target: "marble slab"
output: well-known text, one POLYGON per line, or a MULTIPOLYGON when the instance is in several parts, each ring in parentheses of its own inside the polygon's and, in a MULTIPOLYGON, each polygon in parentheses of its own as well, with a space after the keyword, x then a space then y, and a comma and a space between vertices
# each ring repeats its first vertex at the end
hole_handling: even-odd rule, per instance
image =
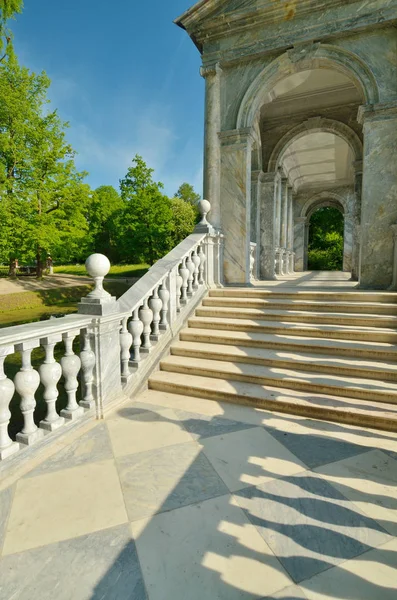
POLYGON ((12 486, 0 491, 0 556, 3 545, 7 523, 9 517, 14 491, 14 487, 12 486))
POLYGON ((240 508, 230 505, 230 495, 221 497, 158 515, 152 518, 133 522, 131 526, 136 542, 142 570, 150 600, 257 600, 291 585, 291 581, 280 564, 254 526, 251 525, 240 508))
POLYGON ((235 493, 234 498, 237 504, 244 509, 249 519, 257 528, 275 554, 296 583, 303 581, 342 562, 359 555, 389 541, 391 538, 379 524, 362 513, 359 508, 350 502, 334 487, 316 475, 307 472, 272 481, 256 488, 246 488, 235 493))
POLYGON ((185 443, 122 457, 117 462, 119 474, 129 519, 134 520, 160 512, 168 511, 187 505, 225 494, 228 490, 196 442, 185 443))
POLYGON ((245 423, 215 416, 202 415, 191 412, 177 410, 179 411, 175 411, 178 417, 182 422, 185 429, 192 435, 193 439, 199 440, 215 436, 226 434, 233 432, 252 428, 252 425, 245 423))
POLYGON ((28 473, 25 477, 32 477, 57 471, 63 469, 71 468, 94 462, 113 458, 113 454, 107 429, 105 423, 100 423, 88 432, 84 434, 69 445, 47 459, 40 465, 28 473))
POLYGON ((367 451, 366 447, 358 444, 350 443, 340 438, 332 438, 327 435, 317 434, 310 432, 310 437, 302 433, 282 431, 268 427, 270 434, 287 448, 311 469, 318 467, 325 464, 345 459, 367 451))
POLYGON ((1 599, 26 600, 98 600, 102 599, 113 600, 148 600, 134 542, 128 524, 108 529, 24 552, 7 556, 0 561, 0 595, 1 599))

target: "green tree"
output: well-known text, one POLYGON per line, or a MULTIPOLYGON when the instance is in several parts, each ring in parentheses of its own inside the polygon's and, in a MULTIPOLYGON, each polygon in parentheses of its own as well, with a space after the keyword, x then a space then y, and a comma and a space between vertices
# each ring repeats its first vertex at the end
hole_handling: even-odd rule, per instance
POLYGON ((312 270, 342 270, 343 266, 344 225, 344 218, 341 212, 337 209, 333 207, 325 207, 317 210, 312 216, 310 221, 309 240, 309 254, 308 252, 309 263, 308 267, 312 270))
POLYGON ((124 260, 131 261, 147 262, 151 264, 163 256, 172 246, 173 216, 170 199, 162 193, 163 184, 152 181, 153 169, 148 168, 141 156, 136 155, 132 161, 132 165, 128 170, 124 179, 120 180, 121 197, 124 203, 124 207, 118 218, 118 228, 121 234, 120 244, 124 260))
POLYGON ((180 243, 185 238, 193 232, 197 219, 197 210, 193 205, 177 197, 172 199, 171 200, 171 207, 173 215, 172 232, 172 245, 173 247, 180 243))
POLYGON ((118 262, 120 258, 118 247, 118 241, 119 233, 117 227, 118 217, 122 210, 123 206, 123 202, 120 195, 114 187, 105 185, 99 187, 94 191, 88 217, 89 223, 89 231, 91 242, 91 250, 105 254, 113 262, 118 262))
POLYGON ((195 192, 193 186, 185 182, 179 188, 175 195, 176 198, 179 198, 193 205, 197 205, 197 204, 200 199, 200 195, 195 192))
POLYGON ((74 163, 74 152, 65 139, 66 124, 61 121, 56 111, 46 111, 49 80, 45 73, 36 75, 20 65, 11 51, 0 65, 0 169, 0 215, 6 218, 0 225, 3 252, 7 250, 9 259, 18 258, 29 261, 36 260, 38 278, 42 275, 46 254, 50 253, 54 256, 75 254, 85 237, 88 227, 86 211, 90 201, 90 187, 83 182, 85 173, 77 173, 74 163))
POLYGON ((11 33, 7 26, 7 21, 11 18, 13 18, 16 14, 21 12, 23 7, 23 0, 0 0, 0 52, 4 52, 0 58, 0 62, 6 58, 8 51, 12 49, 11 40, 11 33))

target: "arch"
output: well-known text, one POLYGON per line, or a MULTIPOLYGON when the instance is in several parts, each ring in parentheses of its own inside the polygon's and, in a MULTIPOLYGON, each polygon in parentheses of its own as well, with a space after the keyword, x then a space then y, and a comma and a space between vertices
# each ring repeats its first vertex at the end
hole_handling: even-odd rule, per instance
POLYGON ((245 94, 240 106, 237 118, 236 129, 250 128, 254 125, 262 105, 266 103, 270 91, 276 84, 287 76, 306 70, 317 68, 331 68, 340 72, 349 77, 360 90, 367 104, 376 104, 379 100, 379 91, 374 75, 365 63, 355 54, 336 46, 318 43, 312 44, 297 45, 299 46, 282 54, 268 65, 256 78, 251 84, 245 94))
POLYGON ((351 148, 355 156, 355 160, 362 160, 363 146, 359 136, 348 126, 342 122, 335 120, 319 117, 315 117, 309 119, 294 127, 281 138, 273 150, 268 165, 268 171, 272 172, 276 170, 285 152, 290 144, 305 136, 310 133, 324 132, 336 135, 344 139, 351 148))
POLYGON ((349 212, 346 199, 341 195, 335 192, 329 191, 322 191, 310 197, 302 207, 300 217, 309 220, 315 211, 326 206, 333 206, 336 208, 342 208, 342 213, 346 216, 349 212))

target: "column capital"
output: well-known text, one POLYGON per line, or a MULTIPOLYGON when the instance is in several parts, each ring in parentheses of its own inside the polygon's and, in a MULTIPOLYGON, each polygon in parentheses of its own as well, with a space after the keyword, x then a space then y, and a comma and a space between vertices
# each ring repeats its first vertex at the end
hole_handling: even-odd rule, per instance
POLYGON ((275 184, 275 181, 277 174, 276 172, 266 172, 260 171, 259 180, 261 183, 268 184, 270 183, 275 184))
POLYGON ((219 62, 214 63, 206 65, 202 65, 200 68, 200 74, 202 77, 206 79, 206 78, 211 76, 215 76, 221 73, 222 71, 219 62))
POLYGON ((307 217, 299 217, 295 218, 295 223, 306 223, 307 221, 307 217))
POLYGON ((360 124, 364 124, 366 123, 380 120, 397 119, 397 101, 392 101, 394 102, 363 105, 359 107, 357 119, 360 124))
POLYGON ((254 141, 253 133, 251 128, 244 128, 240 129, 221 131, 218 134, 221 145, 224 146, 242 145, 246 146, 254 141))
POLYGON ((392 229, 393 236, 396 241, 397 241, 397 224, 393 224, 389 227, 392 229))
POLYGON ((363 161, 361 160, 356 160, 358 161, 353 161, 352 165, 356 174, 362 174, 363 170, 363 161))

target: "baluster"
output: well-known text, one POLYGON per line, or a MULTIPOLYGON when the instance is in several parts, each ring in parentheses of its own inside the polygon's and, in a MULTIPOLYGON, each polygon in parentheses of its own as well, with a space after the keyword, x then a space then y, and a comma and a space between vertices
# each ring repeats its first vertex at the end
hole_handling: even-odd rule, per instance
POLYGON ((96 363, 96 357, 94 352, 91 348, 90 339, 90 333, 85 329, 82 336, 83 340, 83 349, 80 353, 80 357, 82 373, 83 391, 83 398, 79 403, 80 406, 87 409, 92 409, 95 405, 95 400, 93 395, 94 371, 96 363))
POLYGON ((158 287, 156 287, 153 292, 152 296, 149 300, 149 306, 152 311, 153 315, 152 324, 152 330, 151 339, 158 342, 160 332, 159 329, 160 317, 160 313, 163 305, 161 300, 158 294, 158 287))
POLYGON ((65 381, 64 385, 68 398, 68 402, 66 408, 61 411, 61 415, 67 419, 74 420, 78 418, 84 414, 84 408, 78 405, 76 398, 76 393, 78 389, 78 381, 77 376, 81 367, 81 359, 73 352, 73 342, 77 334, 77 331, 64 333, 63 337, 65 348, 65 353, 61 360, 62 371, 65 381))
POLYGON ((59 394, 57 385, 62 375, 62 369, 60 364, 55 360, 54 351, 56 343, 62 340, 62 335, 54 335, 39 340, 45 351, 45 358, 44 362, 39 368, 40 380, 44 387, 44 392, 43 396, 47 406, 47 413, 45 419, 40 422, 39 427, 45 430, 54 431, 63 425, 65 421, 64 417, 59 416, 56 410, 56 402, 59 394))
POLYGON ((194 267, 195 267, 193 275, 193 289, 197 290, 199 286, 199 275, 200 261, 201 263, 200 257, 198 254, 198 248, 194 248, 196 249, 193 251, 192 260, 194 267))
POLYGON ((128 326, 129 331, 132 336, 133 352, 133 357, 131 361, 131 366, 138 366, 138 364, 141 360, 140 352, 141 342, 141 337, 143 332, 144 326, 138 315, 139 311, 139 308, 136 308, 133 312, 133 317, 128 326))
POLYGON ((204 278, 205 264, 207 259, 202 247, 200 244, 198 255, 200 259, 199 274, 199 279, 198 281, 200 285, 204 284, 205 282, 204 278))
POLYGON ((122 381, 127 381, 129 377, 130 373, 129 368, 130 350, 132 343, 133 339, 127 328, 127 323, 128 317, 124 317, 122 321, 120 336, 121 358, 121 373, 122 381))
POLYGON ((38 372, 32 368, 31 357, 32 349, 38 345, 36 341, 32 342, 25 342, 16 345, 16 350, 22 354, 22 367, 15 376, 14 380, 15 388, 21 398, 21 402, 20 406, 24 421, 23 429, 16 437, 17 441, 29 446, 44 436, 43 430, 39 429, 34 422, 34 412, 36 405, 35 395, 40 383, 40 377, 38 372))
POLYGON ((183 283, 183 279, 180 273, 179 269, 177 269, 176 280, 176 311, 180 313, 181 307, 181 296, 183 283))
POLYGON ((195 269, 195 266, 193 262, 190 254, 189 254, 186 260, 186 266, 187 268, 189 273, 188 277, 188 281, 187 296, 192 296, 193 294, 193 277, 195 269))
POLYGON ((151 352, 152 345, 150 340, 151 330, 151 325, 153 318, 153 313, 148 304, 148 299, 146 298, 144 302, 139 311, 139 317, 143 324, 143 343, 141 347, 141 351, 145 353, 151 352))
POLYGON ((13 346, 0 348, 0 461, 10 456, 19 450, 19 443, 13 442, 8 433, 8 427, 11 416, 9 405, 13 397, 15 389, 14 383, 7 377, 4 371, 4 363, 6 356, 13 353, 13 346))
POLYGON ((184 258, 182 263, 179 269, 179 272, 182 279, 181 293, 180 304, 185 305, 187 302, 188 279, 190 273, 186 265, 187 258, 184 258))
POLYGON ((159 292, 159 296, 162 302, 161 319, 159 326, 161 330, 167 330, 168 326, 168 309, 170 297, 170 294, 167 287, 165 278, 162 282, 159 292))

